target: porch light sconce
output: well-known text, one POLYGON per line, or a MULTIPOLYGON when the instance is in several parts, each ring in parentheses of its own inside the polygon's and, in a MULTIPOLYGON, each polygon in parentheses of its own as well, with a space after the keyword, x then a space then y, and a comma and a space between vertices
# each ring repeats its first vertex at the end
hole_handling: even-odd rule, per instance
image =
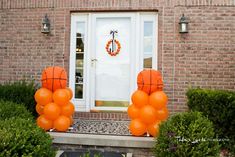
POLYGON ((183 13, 182 15, 179 22, 179 33, 188 33, 188 21, 184 15, 183 13))
POLYGON ((50 33, 50 22, 47 16, 47 13, 44 18, 42 20, 42 28, 41 33, 48 34, 50 33))

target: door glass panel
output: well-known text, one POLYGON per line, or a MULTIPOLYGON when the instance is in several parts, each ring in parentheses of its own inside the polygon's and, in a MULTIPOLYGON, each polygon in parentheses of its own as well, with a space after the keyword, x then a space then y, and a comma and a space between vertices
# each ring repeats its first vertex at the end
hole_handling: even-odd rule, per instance
POLYGON ((150 38, 153 34, 153 22, 151 21, 145 21, 144 24, 144 35, 145 37, 150 36, 150 38))
POLYGON ((128 106, 129 102, 130 90, 130 31, 130 18, 98 18, 96 22, 96 46, 95 77, 95 106, 115 107, 119 107, 128 106), (119 32, 115 34, 115 39, 119 42, 121 46, 120 53, 115 56, 111 56, 106 50, 106 46, 109 40, 112 39, 112 35, 110 35, 110 30, 116 30, 119 32))
POLYGON ((152 37, 144 37, 144 53, 148 58, 149 54, 152 54, 152 48, 153 46, 152 37))
POLYGON ((80 99, 84 98, 83 97, 83 87, 84 69, 84 40, 85 26, 85 22, 77 22, 76 45, 76 61, 75 78, 75 98, 80 99))
POLYGON ((151 21, 144 21, 144 28, 143 32, 144 30, 143 43, 143 48, 144 64, 144 68, 152 68, 152 64, 153 48, 153 22, 151 21))

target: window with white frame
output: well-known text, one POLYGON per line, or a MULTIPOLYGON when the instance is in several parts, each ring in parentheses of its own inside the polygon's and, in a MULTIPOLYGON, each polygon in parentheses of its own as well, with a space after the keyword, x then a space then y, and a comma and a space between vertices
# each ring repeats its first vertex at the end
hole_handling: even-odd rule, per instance
POLYGON ((83 83, 84 73, 84 47, 85 29, 85 22, 83 21, 79 21, 78 23, 77 21, 77 26, 76 31, 77 29, 76 36, 76 60, 75 67, 76 65, 75 72, 75 98, 82 99, 83 97, 83 89, 84 81, 83 83))
POLYGON ((143 64, 142 65, 143 69, 146 69, 151 68, 156 69, 157 67, 156 57, 157 58, 155 51, 156 51, 156 46, 157 46, 155 41, 156 41, 157 36, 156 27, 157 29, 156 20, 156 16, 148 15, 142 15, 141 18, 141 37, 140 41, 141 41, 142 60, 143 64))

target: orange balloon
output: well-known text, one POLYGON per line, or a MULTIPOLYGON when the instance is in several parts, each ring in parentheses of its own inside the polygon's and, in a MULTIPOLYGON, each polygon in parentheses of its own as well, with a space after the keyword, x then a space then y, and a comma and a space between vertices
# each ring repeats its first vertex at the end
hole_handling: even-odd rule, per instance
POLYGON ((69 127, 71 123, 70 120, 71 119, 65 116, 62 115, 58 117, 54 122, 54 128, 58 131, 66 131, 69 127))
POLYGON ((66 88, 67 82, 67 74, 64 68, 56 66, 51 66, 53 67, 49 67, 43 70, 41 78, 42 87, 46 88, 54 92, 55 91, 58 89, 65 88, 66 88))
POLYGON ((128 116, 132 119, 138 118, 140 113, 139 108, 138 108, 134 105, 133 104, 129 106, 127 112, 128 112, 128 116))
POLYGON ((131 99, 134 105, 136 105, 136 107, 140 107, 144 106, 148 104, 148 100, 149 98, 148 94, 147 94, 144 92, 140 90, 136 90, 138 91, 135 91, 132 95, 131 99))
POLYGON ((159 132, 159 129, 160 121, 158 121, 154 122, 154 123, 147 126, 147 132, 154 137, 158 136, 159 132))
POLYGON ((51 102, 52 102, 52 92, 49 90, 45 88, 41 88, 37 90, 34 96, 35 99, 37 103, 39 103, 41 105, 45 105, 51 102))
POLYGON ((63 115, 69 117, 74 113, 75 109, 74 105, 72 105, 74 104, 70 102, 66 105, 63 105, 61 108, 61 115, 63 115))
POLYGON ((47 130, 51 129, 53 126, 53 122, 45 117, 45 115, 42 115, 38 117, 37 120, 37 125, 42 128, 42 129, 47 130))
POLYGON ((61 112, 61 110, 59 106, 57 104, 53 103, 51 103, 47 104, 44 108, 44 113, 46 118, 52 120, 54 120, 58 118, 61 112))
POLYGON ((145 124, 140 121, 142 120, 138 119, 135 119, 131 121, 129 127, 129 129, 132 134, 132 135, 136 136, 140 136, 144 134, 146 132, 146 128, 147 129, 145 124))
POLYGON ((36 105, 36 110, 39 115, 42 115, 43 114, 44 106, 43 106, 39 104, 36 105))
POLYGON ((162 121, 167 119, 168 117, 168 113, 169 115, 168 110, 167 108, 162 108, 164 109, 157 110, 157 114, 156 117, 157 115, 157 120, 161 120, 162 121))
POLYGON ((162 91, 157 91, 153 93, 152 93, 149 98, 149 104, 156 108, 157 109, 158 109, 166 108, 166 106, 168 99, 167 95, 162 91))
POLYGON ((143 91, 147 93, 148 94, 150 94, 156 91, 162 91, 163 87, 163 83, 161 73, 158 71, 151 69, 146 69, 142 71, 138 74, 137 79, 137 81, 138 89, 143 91))
POLYGON ((64 105, 68 104, 69 100, 69 94, 68 94, 66 89, 57 89, 53 94, 53 99, 56 104, 60 105, 64 105))
POLYGON ((156 121, 157 119, 156 115, 157 113, 155 108, 149 105, 147 105, 143 107, 140 109, 140 117, 141 121, 145 123, 146 124, 150 124, 156 121))
POLYGON ((73 93, 71 88, 67 87, 66 90, 69 96, 69 100, 71 100, 73 96, 73 93))

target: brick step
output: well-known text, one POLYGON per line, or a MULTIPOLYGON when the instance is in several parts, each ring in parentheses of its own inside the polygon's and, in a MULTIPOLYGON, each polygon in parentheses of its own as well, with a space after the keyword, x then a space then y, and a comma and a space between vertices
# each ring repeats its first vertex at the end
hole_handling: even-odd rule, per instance
POLYGON ((89 120, 93 119, 94 120, 123 120, 125 121, 130 120, 127 114, 127 112, 75 112, 74 117, 76 119, 80 119, 89 120))

